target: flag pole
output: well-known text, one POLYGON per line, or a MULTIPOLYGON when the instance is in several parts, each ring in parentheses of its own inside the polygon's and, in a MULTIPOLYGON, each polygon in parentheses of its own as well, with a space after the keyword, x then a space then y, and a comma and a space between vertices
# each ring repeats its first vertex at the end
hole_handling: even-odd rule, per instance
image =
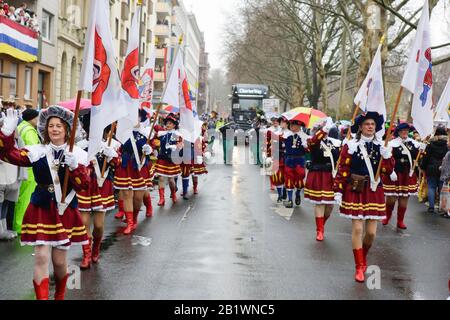
MULTIPOLYGON (((110 131, 108 135, 108 147, 111 147, 112 141, 112 139, 117 127, 117 121, 113 123, 110 131)), ((106 171, 107 164, 106 157, 103 163, 101 174, 101 178, 103 179, 106 171)))
MULTIPOLYGON (((351 137, 351 126, 353 126, 355 122, 358 112, 360 108, 360 103, 357 104, 359 105, 356 105, 352 118, 351 125, 348 130, 346 138, 347 141, 349 141, 351 137)), ((339 157, 336 164, 336 168, 338 168, 342 159, 342 152, 340 152, 339 155, 339 157)))
MULTIPOLYGON (((162 101, 167 89, 167 78, 166 80, 166 84, 163 91, 156 111, 153 118, 153 121, 151 129, 149 135, 147 139, 147 144, 150 144, 151 142, 155 126, 161 110, 163 102, 162 101)), ((184 35, 184 34, 180 37, 178 45, 175 50, 174 59, 177 55, 183 41, 184 35)), ((141 159, 141 163, 144 163, 145 159, 145 155, 143 154, 141 159)))
MULTIPOLYGON (((392 133, 396 117, 403 93, 403 86, 401 86, 399 91, 398 94, 396 103, 392 114, 391 119, 390 125, 387 133, 384 146, 387 147, 392 136, 392 133)), ((382 162, 382 160, 380 160, 377 171, 375 179, 376 182, 380 178, 382 162)))
MULTIPOLYGON (((70 139, 69 144, 69 152, 73 152, 75 142, 75 138, 77 130, 78 124, 78 119, 80 111, 80 107, 82 92, 80 89, 77 94, 76 106, 74 114, 73 126, 72 124, 70 139)), ((67 166, 65 170, 65 173, 63 187, 62 192, 61 203, 65 203, 66 198, 69 179, 69 167, 67 166)))

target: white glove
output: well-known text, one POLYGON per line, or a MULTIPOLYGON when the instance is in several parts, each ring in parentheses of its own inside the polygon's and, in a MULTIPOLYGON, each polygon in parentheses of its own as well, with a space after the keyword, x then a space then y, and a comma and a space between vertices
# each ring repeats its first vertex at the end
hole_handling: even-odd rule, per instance
POLYGON ((13 109, 8 109, 6 113, 6 116, 3 112, 2 115, 3 121, 3 125, 1 129, 2 133, 6 136, 11 136, 15 131, 17 127, 18 123, 18 113, 13 109))
POLYGON ((207 160, 211 159, 212 155, 210 152, 206 152, 204 156, 206 160, 207 160))
POLYGON ((419 143, 419 151, 424 152, 426 150, 427 146, 427 144, 423 143, 419 143))
POLYGON ((268 169, 273 163, 273 161, 271 157, 269 157, 265 159, 265 165, 268 169))
POLYGON ((203 164, 203 158, 204 157, 200 156, 195 157, 197 158, 197 164, 203 164))
POLYGON ((74 154, 70 152, 66 151, 64 154, 65 159, 64 164, 70 167, 68 168, 72 171, 78 168, 78 161, 76 158, 75 154, 74 154))
POLYGON ((105 146, 103 152, 103 153, 107 158, 109 161, 119 156, 118 155, 118 154, 113 147, 107 146, 105 146))
POLYGON ((331 117, 328 117, 326 120, 326 122, 323 128, 323 131, 327 133, 329 133, 330 130, 334 125, 333 121, 331 117))
POLYGON ((383 158, 384 159, 390 159, 392 156, 392 147, 387 147, 381 146, 381 147, 380 151, 383 158))
POLYGON ((391 181, 395 182, 398 181, 398 177, 395 171, 394 170, 390 176, 391 181))
POLYGON ((145 145, 144 145, 142 149, 143 153, 147 156, 152 154, 153 150, 151 146, 147 144, 145 145))
POLYGON ((342 194, 340 193, 335 193, 334 199, 337 205, 341 206, 342 204, 342 194))

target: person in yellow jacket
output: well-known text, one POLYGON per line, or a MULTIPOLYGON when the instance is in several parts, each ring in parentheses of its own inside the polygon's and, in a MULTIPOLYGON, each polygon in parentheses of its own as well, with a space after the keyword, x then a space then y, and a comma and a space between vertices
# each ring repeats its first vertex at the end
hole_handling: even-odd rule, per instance
MULTIPOLYGON (((26 210, 30 202, 31 196, 36 187, 36 183, 34 177, 32 168, 27 168, 26 173, 27 177, 21 182, 18 201, 16 204, 14 212, 13 229, 15 231, 19 234, 21 234, 22 222, 26 210)), ((25 146, 37 145, 41 143, 36 129, 39 112, 33 109, 27 109, 22 114, 23 121, 18 125, 17 131, 19 147, 23 148, 25 146)))

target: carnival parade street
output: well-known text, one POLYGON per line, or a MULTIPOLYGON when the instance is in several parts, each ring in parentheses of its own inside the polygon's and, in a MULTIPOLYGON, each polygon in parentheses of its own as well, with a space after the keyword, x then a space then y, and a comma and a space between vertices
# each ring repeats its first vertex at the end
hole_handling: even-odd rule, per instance
MULTIPOLYGON (((351 240, 351 225, 347 219, 341 218, 335 209, 328 223, 324 242, 316 242, 313 206, 304 200, 299 208, 289 209, 276 203, 276 194, 270 192, 269 177, 261 175, 259 166, 247 164, 228 166, 219 164, 208 166, 209 175, 200 181, 199 195, 156 209, 152 218, 148 219, 141 213, 139 228, 132 237, 123 235, 124 224, 114 218, 114 211, 106 216, 105 237, 101 249, 102 258, 100 263, 81 273, 80 288, 71 290, 69 278, 66 300, 186 299, 191 300, 232 299, 319 299, 332 300, 355 299, 395 300, 400 299, 446 299, 450 264, 449 245, 450 223, 438 215, 428 214, 416 198, 412 198, 406 220, 408 230, 398 231, 394 222, 385 227, 380 226, 376 245, 369 259, 369 265, 376 264, 380 270, 380 288, 369 289, 371 280, 359 285, 351 278, 354 266, 349 244, 351 240)), ((21 246, 18 240, 0 245, 0 264, 1 276, 0 299, 34 299, 34 291, 28 277, 22 275, 30 273, 33 267, 33 249, 21 246)), ((76 270, 82 258, 81 250, 70 250, 68 270, 76 270)), ((249 151, 244 147, 235 147, 235 157, 249 151)), ((157 199, 157 191, 153 191, 152 198, 157 199)))

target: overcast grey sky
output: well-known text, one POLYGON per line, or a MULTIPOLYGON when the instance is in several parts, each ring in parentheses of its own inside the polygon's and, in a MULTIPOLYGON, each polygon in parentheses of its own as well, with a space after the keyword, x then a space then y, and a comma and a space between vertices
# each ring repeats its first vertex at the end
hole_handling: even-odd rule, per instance
MULTIPOLYGON (((223 40, 221 32, 226 24, 226 16, 236 8, 241 1, 239 0, 183 0, 187 10, 192 12, 196 15, 200 29, 205 33, 207 51, 210 53, 210 63, 212 68, 220 68, 225 69, 225 63, 221 58, 221 52, 223 48, 223 40)), ((432 30, 432 45, 436 45, 444 43, 450 42, 450 29, 447 24, 450 22, 450 0, 441 0, 438 5, 434 10, 431 18, 432 30)), ((416 1, 411 4, 421 6, 422 0, 415 0, 416 1)), ((434 54, 442 54, 442 50, 434 54)))
POLYGON ((239 0, 183 0, 184 5, 188 11, 192 11, 196 16, 200 29, 205 33, 206 43, 206 48, 210 55, 210 63, 212 68, 220 68, 225 69, 224 62, 221 58, 222 42, 221 32, 226 22, 227 13, 232 12, 239 0))

